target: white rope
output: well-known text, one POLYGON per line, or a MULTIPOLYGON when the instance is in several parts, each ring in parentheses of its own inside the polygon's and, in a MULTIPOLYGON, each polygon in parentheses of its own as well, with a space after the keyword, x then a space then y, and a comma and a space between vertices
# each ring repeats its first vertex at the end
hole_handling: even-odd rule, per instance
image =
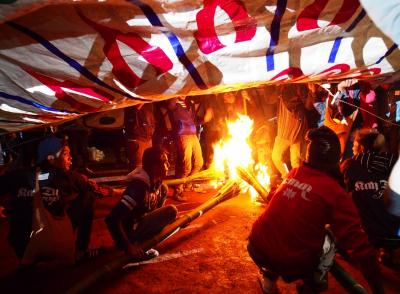
MULTIPOLYGON (((395 126, 400 127, 400 124, 396 123, 384 118, 377 115, 361 107, 355 105, 351 103, 341 100, 339 100, 339 102, 347 104, 367 113, 385 122, 395 126)), ((323 87, 320 87, 324 89, 328 92, 329 96, 330 94, 332 97, 336 97, 335 96, 330 90, 323 87)))

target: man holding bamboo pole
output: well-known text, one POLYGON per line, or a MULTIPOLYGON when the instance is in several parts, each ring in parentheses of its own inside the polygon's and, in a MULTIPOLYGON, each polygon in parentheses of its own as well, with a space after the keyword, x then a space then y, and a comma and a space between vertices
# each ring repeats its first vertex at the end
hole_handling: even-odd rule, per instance
POLYGON ((157 251, 153 249, 144 253, 142 249, 138 244, 151 238, 158 233, 168 224, 175 220, 177 214, 177 210, 174 205, 163 206, 167 196, 168 189, 162 182, 166 175, 169 167, 168 159, 165 151, 158 147, 151 147, 145 150, 142 160, 143 167, 138 167, 131 173, 128 176, 129 183, 120 200, 112 210, 106 219, 107 226, 118 248, 125 250, 126 254, 135 260, 158 255, 157 251))

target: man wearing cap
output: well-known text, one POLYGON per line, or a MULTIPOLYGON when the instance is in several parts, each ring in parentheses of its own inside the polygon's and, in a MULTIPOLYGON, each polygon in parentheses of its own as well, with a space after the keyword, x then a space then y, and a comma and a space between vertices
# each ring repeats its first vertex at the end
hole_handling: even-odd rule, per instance
POLYGON ((304 281, 303 290, 320 291, 327 287, 325 276, 333 261, 335 243, 340 249, 351 251, 355 261, 361 266, 361 271, 368 282, 374 293, 383 293, 380 271, 375 252, 361 226, 359 217, 355 206, 350 195, 344 190, 342 177, 339 169, 340 145, 337 135, 327 127, 321 127, 307 132, 306 138, 308 142, 306 160, 301 166, 292 170, 284 181, 277 189, 266 210, 254 223, 249 238, 248 251, 255 263, 261 268, 263 276, 259 279, 265 293, 272 293, 277 290, 276 281, 279 276, 288 282, 300 279, 304 281), (326 229, 327 224, 337 242, 333 243, 333 239, 326 229))
MULTIPOLYGON (((37 157, 37 166, 40 171, 38 176, 39 184, 43 205, 53 216, 62 216, 67 213, 77 234, 75 243, 76 247, 76 255, 78 260, 83 257, 89 245, 92 223, 94 199, 96 194, 102 196, 111 195, 112 190, 102 189, 89 181, 84 176, 70 171, 71 159, 69 148, 61 139, 53 136, 45 139, 39 143, 37 157)), ((32 228, 32 207, 36 177, 36 169, 19 170, 3 175, 0 179, 0 195, 10 194, 10 201, 8 213, 10 226, 8 240, 19 258, 23 257, 27 245, 29 241, 32 228)))

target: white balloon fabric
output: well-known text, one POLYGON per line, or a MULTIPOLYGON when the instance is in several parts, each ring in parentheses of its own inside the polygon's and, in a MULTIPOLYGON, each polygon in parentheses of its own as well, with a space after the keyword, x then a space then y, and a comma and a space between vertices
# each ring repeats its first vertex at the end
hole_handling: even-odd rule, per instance
POLYGON ((383 1, 369 0, 360 0, 361 4, 367 12, 368 15, 381 30, 388 36, 397 44, 400 44, 400 0, 387 0, 383 1))
POLYGON ((38 124, 57 122, 84 114, 146 102, 158 101, 180 95, 194 95, 214 93, 265 84, 339 80, 347 78, 370 79, 382 81, 399 79, 400 55, 398 46, 377 28, 357 0, 280 0, 267 2, 259 0, 244 1, 234 0, 180 0, 158 1, 154 0, 68 1, 23 1, 3 0, 0 9, 0 132, 14 131, 38 124))

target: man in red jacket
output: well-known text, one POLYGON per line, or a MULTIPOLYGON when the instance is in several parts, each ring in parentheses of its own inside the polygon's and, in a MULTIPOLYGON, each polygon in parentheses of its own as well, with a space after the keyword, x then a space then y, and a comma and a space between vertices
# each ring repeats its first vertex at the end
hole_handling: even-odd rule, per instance
POLYGON ((306 136, 308 141, 306 160, 301 166, 292 170, 276 192, 265 212, 254 222, 249 239, 248 250, 253 260, 260 268, 264 275, 261 281, 265 293, 272 293, 277 290, 276 281, 279 276, 288 282, 303 278, 304 288, 318 291, 322 283, 316 283, 314 278, 317 272, 321 281, 329 268, 326 262, 326 255, 331 254, 331 263, 333 259, 332 250, 325 250, 327 231, 325 227, 329 224, 335 238, 335 245, 343 250, 348 250, 361 267, 362 272, 374 293, 383 293, 380 271, 375 250, 371 246, 365 233, 361 228, 359 216, 351 197, 343 188, 343 180, 339 169, 340 145, 338 138, 334 132, 326 127, 309 130, 306 136))

